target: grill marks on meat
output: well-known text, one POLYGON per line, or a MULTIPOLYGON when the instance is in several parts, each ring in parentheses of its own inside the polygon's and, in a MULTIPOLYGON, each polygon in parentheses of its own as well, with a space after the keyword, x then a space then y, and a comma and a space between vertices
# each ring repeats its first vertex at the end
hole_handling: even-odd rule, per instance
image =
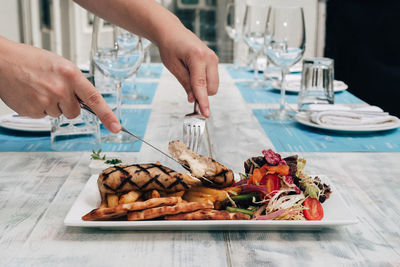
POLYGON ((191 182, 186 180, 183 175, 167 167, 157 164, 134 164, 130 165, 118 165, 107 168, 99 175, 98 182, 98 187, 103 198, 106 193, 119 193, 133 190, 144 191, 152 190, 154 189, 169 192, 173 192, 185 190, 190 188, 191 182))
POLYGON ((200 179, 204 183, 210 186, 219 187, 226 187, 232 185, 234 181, 234 176, 232 171, 221 164, 212 159, 208 157, 199 155, 192 151, 183 143, 179 141, 171 141, 169 144, 169 153, 177 160, 183 164, 190 166, 190 171, 193 176, 200 179))

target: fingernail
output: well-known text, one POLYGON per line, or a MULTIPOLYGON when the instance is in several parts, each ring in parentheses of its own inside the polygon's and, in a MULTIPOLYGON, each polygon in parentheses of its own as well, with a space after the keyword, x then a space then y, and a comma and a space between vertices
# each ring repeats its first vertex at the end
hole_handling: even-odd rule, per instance
POLYGON ((205 110, 205 114, 203 114, 207 117, 211 116, 210 115, 210 113, 209 108, 206 108, 205 110))
POLYGON ((111 122, 110 129, 111 131, 115 133, 118 133, 120 131, 121 127, 119 123, 113 122, 112 124, 111 122))

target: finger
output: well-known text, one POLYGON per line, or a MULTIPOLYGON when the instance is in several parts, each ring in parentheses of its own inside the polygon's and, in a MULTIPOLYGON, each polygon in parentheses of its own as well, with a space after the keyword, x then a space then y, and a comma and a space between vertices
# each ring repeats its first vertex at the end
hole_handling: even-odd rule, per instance
POLYGON ((103 122, 104 126, 112 132, 116 133, 121 130, 121 126, 117 118, 107 104, 103 98, 93 85, 82 75, 76 82, 76 87, 75 94, 87 105, 95 112, 99 119, 103 122))
POLYGON ((217 93, 219 85, 218 63, 218 58, 213 52, 213 54, 208 63, 206 71, 207 77, 207 91, 209 96, 215 95, 217 93))
POLYGON ((80 111, 81 109, 78 101, 77 100, 75 95, 73 94, 71 94, 69 98, 59 103, 59 107, 62 112, 66 118, 71 119, 75 118, 80 115, 80 111))
POLYGON ((48 115, 52 117, 59 117, 62 113, 62 112, 59 107, 58 104, 53 104, 53 105, 46 107, 44 111, 43 112, 48 115))
POLYGON ((41 106, 35 108, 32 113, 32 115, 35 113, 39 113, 44 114, 44 116, 48 115, 52 117, 57 117, 61 115, 62 113, 63 112, 59 109, 57 101, 46 96, 39 96, 37 100, 37 103, 41 106))
POLYGON ((175 64, 171 64, 173 65, 169 69, 173 75, 174 75, 184 88, 187 94, 189 103, 190 102, 194 102, 194 97, 190 83, 190 78, 189 73, 185 66, 178 60, 176 60, 175 64))
POLYGON ((207 89, 206 70, 206 66, 204 60, 200 60, 188 65, 189 69, 191 86, 195 97, 199 104, 200 110, 203 116, 209 117, 209 106, 207 89))
POLYGON ((47 114, 45 111, 41 111, 43 112, 27 113, 22 112, 18 113, 21 116, 23 116, 36 119, 42 118, 48 115, 47 114))
POLYGON ((43 106, 37 104, 37 101, 36 103, 32 103, 32 105, 30 106, 26 105, 26 109, 25 107, 23 110, 19 110, 18 113, 21 116, 33 118, 42 118, 46 116, 47 116, 47 112, 43 109, 43 106))

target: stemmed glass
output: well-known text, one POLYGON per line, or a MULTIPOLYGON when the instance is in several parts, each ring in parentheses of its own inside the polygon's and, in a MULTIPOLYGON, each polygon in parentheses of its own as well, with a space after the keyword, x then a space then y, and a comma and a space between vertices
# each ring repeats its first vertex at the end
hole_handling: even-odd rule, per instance
MULTIPOLYGON (((229 37, 233 40, 234 44, 234 50, 235 48, 242 37, 243 17, 243 12, 239 12, 240 9, 236 9, 234 3, 229 3, 226 8, 225 19, 225 29, 229 37)), ((233 66, 234 70, 239 68, 238 59, 238 55, 233 49, 233 66)))
MULTIPOLYGON (((118 27, 114 26, 114 32, 113 30, 114 37, 114 41, 118 46, 119 49, 124 51, 129 50, 133 50, 138 49, 139 42, 141 42, 143 54, 144 53, 145 45, 144 39, 128 31, 118 27)), ((123 95, 122 100, 144 100, 148 99, 148 96, 143 94, 138 93, 135 89, 136 87, 136 76, 138 68, 130 77, 126 79, 124 84, 123 89, 128 88, 128 91, 123 90, 123 95)))
MULTIPOLYGON (((102 73, 104 75, 111 78, 115 84, 116 92, 116 115, 121 123, 122 86, 122 82, 136 73, 143 59, 143 52, 140 38, 137 45, 133 45, 128 42, 125 43, 119 42, 114 31, 114 39, 112 42, 101 44, 98 40, 98 36, 92 39, 92 58, 95 65, 102 73)), ((136 141, 135 138, 122 132, 115 134, 109 134, 102 137, 102 141, 112 143, 123 143, 136 141)), ((98 29, 102 22, 100 18, 96 17, 95 16, 93 32, 94 34, 98 33, 98 29)), ((118 27, 115 26, 113 30, 118 30, 118 27)))
POLYGON ((305 27, 303 9, 300 7, 271 7, 268 11, 268 16, 265 32, 265 48, 268 59, 276 66, 281 68, 281 78, 280 85, 281 93, 280 108, 275 112, 270 113, 265 116, 268 118, 278 120, 288 120, 293 118, 293 114, 289 112, 285 109, 285 75, 289 72, 289 68, 301 60, 305 50, 305 27))
POLYGON ((254 75, 254 79, 253 83, 249 84, 250 87, 263 87, 264 83, 258 79, 259 66, 258 62, 259 58, 262 54, 264 49, 264 37, 267 18, 268 7, 264 5, 246 4, 243 26, 243 38, 254 54, 254 75))
POLYGON ((152 43, 147 39, 143 38, 142 37, 142 41, 145 57, 143 67, 144 72, 143 73, 144 76, 146 77, 150 77, 153 75, 152 71, 150 67, 151 59, 150 48, 152 43))

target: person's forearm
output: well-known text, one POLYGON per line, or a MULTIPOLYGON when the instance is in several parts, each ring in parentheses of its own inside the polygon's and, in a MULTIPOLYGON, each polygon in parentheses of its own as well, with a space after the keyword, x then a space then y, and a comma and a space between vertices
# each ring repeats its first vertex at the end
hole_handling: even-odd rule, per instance
POLYGON ((152 0, 73 0, 86 9, 103 18, 106 20, 144 37, 148 39, 157 45, 165 38, 167 38, 166 34, 175 28, 184 28, 178 18, 173 14, 156 2, 152 0))

